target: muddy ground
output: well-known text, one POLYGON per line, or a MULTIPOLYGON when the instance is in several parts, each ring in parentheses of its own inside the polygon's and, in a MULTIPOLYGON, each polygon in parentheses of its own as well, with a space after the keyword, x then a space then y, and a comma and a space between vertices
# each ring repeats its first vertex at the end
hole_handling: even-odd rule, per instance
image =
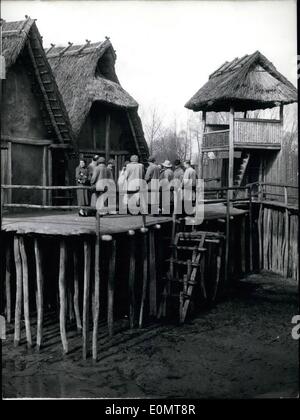
POLYGON ((152 324, 141 330, 128 330, 126 319, 117 323, 117 331, 112 339, 108 340, 105 322, 101 325, 99 362, 93 364, 90 357, 86 362, 81 359, 81 342, 75 330, 68 332, 70 352, 67 356, 62 356, 58 325, 46 320, 45 346, 39 354, 27 352, 24 338, 17 350, 13 348, 11 331, 3 343, 3 397, 14 397, 158 397, 218 398, 295 397, 298 393, 298 342, 291 338, 291 317, 298 313, 296 284, 272 274, 251 275, 240 283, 238 289, 232 296, 209 311, 199 314, 196 319, 183 326, 152 324))

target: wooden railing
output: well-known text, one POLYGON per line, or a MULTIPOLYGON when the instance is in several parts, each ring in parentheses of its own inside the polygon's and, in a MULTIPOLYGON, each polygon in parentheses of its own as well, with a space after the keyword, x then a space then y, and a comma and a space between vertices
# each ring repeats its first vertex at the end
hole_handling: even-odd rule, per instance
MULTIPOLYGON (((283 128, 281 120, 252 119, 236 118, 234 121, 234 147, 244 146, 255 147, 255 146, 276 148, 280 148, 283 134, 283 128)), ((203 149, 207 151, 210 150, 217 150, 228 149, 229 145, 229 129, 224 130, 219 130, 203 133, 203 149)))
POLYGON ((240 119, 236 118, 234 121, 234 140, 235 144, 240 145, 246 144, 253 145, 280 145, 281 143, 283 133, 282 128, 282 124, 280 120, 272 120, 250 119, 240 119))

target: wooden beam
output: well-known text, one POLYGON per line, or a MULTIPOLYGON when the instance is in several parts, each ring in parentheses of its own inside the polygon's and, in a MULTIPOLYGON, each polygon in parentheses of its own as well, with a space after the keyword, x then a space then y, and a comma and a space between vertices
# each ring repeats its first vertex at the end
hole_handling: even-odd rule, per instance
MULTIPOLYGON (((48 186, 52 186, 52 153, 51 149, 48 148, 47 154, 48 152, 48 157, 47 178, 48 186)), ((51 205, 52 203, 52 194, 51 190, 48 190, 48 205, 51 205)))
POLYGON ((73 254, 73 265, 74 285, 74 292, 73 301, 75 314, 77 329, 78 333, 82 331, 82 327, 80 315, 79 304, 79 276, 78 257, 76 248, 74 245, 73 254))
POLYGON ((155 231, 150 229, 149 234, 149 315, 152 316, 156 316, 157 314, 157 287, 156 268, 157 270, 156 262, 156 258, 155 235, 155 231))
POLYGON ((133 231, 129 231, 130 239, 130 252, 129 273, 129 312, 130 328, 134 328, 135 322, 135 283, 136 267, 135 248, 135 244, 136 242, 134 236, 135 232, 133 231))
MULTIPOLYGON (((230 130, 229 133, 229 157, 228 178, 228 186, 229 188, 233 186, 234 163, 234 137, 235 139, 234 132, 234 108, 230 106, 229 123, 230 130)), ((229 198, 232 199, 233 197, 233 190, 229 191, 229 198)))
MULTIPOLYGON (((10 186, 12 183, 12 151, 11 142, 8 142, 7 147, 8 145, 7 159, 8 157, 7 168, 7 181, 10 186)), ((7 199, 7 203, 12 203, 12 190, 8 190, 7 199)))
POLYGON ((146 232, 144 232, 143 235, 143 280, 142 293, 140 310, 139 319, 139 328, 142 328, 143 324, 144 307, 145 305, 147 291, 148 277, 148 236, 146 232))
POLYGON ((110 129, 111 117, 109 112, 107 112, 106 116, 106 120, 105 137, 105 153, 106 163, 108 162, 110 155, 110 129))
POLYGON ((59 290, 60 310, 59 314, 60 326, 60 332, 63 348, 64 355, 68 353, 68 345, 66 333, 66 245, 65 240, 60 240, 60 249, 59 272, 59 290))
POLYGON ((11 323, 11 252, 9 244, 7 242, 5 269, 6 270, 5 277, 6 297, 6 311, 7 323, 11 323))
POLYGON ((23 292, 24 317, 25 321, 25 326, 27 343, 27 347, 31 349, 32 343, 30 323, 29 300, 29 296, 28 273, 28 265, 27 256, 24 243, 24 238, 20 236, 19 241, 20 253, 21 257, 22 267, 23 292))
MULTIPOLYGON (((48 152, 47 147, 45 147, 43 148, 42 167, 42 185, 45 186, 47 185, 47 160, 48 152)), ((42 195, 42 204, 45 205, 47 204, 47 191, 45 190, 43 190, 42 195)))
POLYGON ((87 356, 87 349, 89 333, 89 299, 90 279, 91 257, 91 245, 86 239, 84 242, 84 284, 83 307, 83 327, 82 331, 83 341, 83 359, 85 360, 87 356))
POLYGON ((42 266, 41 253, 39 245, 37 238, 34 238, 34 248, 36 268, 36 273, 37 295, 37 341, 36 343, 37 347, 37 351, 39 351, 42 341, 42 336, 43 314, 43 275, 42 266))
POLYGON ((92 354, 93 360, 97 361, 97 350, 98 328, 99 319, 100 305, 100 216, 98 211, 96 214, 96 230, 95 253, 95 258, 94 281, 94 287, 95 285, 94 294, 94 312, 93 327, 92 350, 92 354))
POLYGON ((116 260, 116 242, 115 240, 111 242, 111 254, 109 263, 108 286, 108 292, 107 317, 109 336, 111 337, 113 334, 114 312, 114 300, 115 282, 116 260))
POLYGON ((15 235, 14 240, 14 254, 16 273, 16 292, 15 311, 15 315, 14 338, 14 346, 18 345, 20 340, 21 324, 22 297, 23 286, 22 285, 22 265, 20 253, 19 237, 15 235))

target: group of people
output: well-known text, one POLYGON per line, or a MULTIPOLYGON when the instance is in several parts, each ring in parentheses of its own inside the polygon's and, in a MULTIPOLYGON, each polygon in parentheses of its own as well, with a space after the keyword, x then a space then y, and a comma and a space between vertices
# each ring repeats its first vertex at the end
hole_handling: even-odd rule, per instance
MULTIPOLYGON (((128 198, 138 194, 140 182, 142 180, 148 185, 154 185, 156 181, 159 186, 160 191, 157 196, 158 205, 161 209, 161 191, 167 190, 171 182, 176 182, 183 185, 188 183, 194 187, 196 184, 197 175, 195 170, 192 166, 190 160, 186 160, 182 163, 179 159, 175 159, 174 164, 167 160, 160 164, 157 163, 155 157, 150 156, 148 160, 148 165, 146 169, 144 164, 140 163, 137 155, 132 155, 129 161, 125 161, 118 177, 117 186, 118 191, 123 193, 123 204, 128 204, 128 198)), ((104 158, 95 154, 88 166, 84 159, 80 158, 79 166, 76 169, 76 179, 77 185, 95 187, 90 190, 86 189, 78 189, 77 194, 78 206, 90 206, 96 209, 96 202, 99 195, 99 188, 97 192, 96 185, 99 185, 99 181, 114 180, 114 161, 110 159, 107 163, 104 158)), ((79 215, 85 216, 91 213, 83 209, 79 209, 79 215)))

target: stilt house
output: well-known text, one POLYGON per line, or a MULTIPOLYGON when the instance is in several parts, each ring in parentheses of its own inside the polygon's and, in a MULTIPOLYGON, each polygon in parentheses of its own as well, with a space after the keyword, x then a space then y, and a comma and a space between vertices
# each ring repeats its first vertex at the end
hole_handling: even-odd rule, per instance
POLYGON ((138 154, 141 162, 145 162, 148 156, 148 148, 145 140, 141 121, 137 112, 138 104, 121 86, 115 71, 116 54, 110 41, 107 37, 103 42, 93 43, 87 42, 83 45, 74 45, 70 43, 65 47, 57 47, 53 46, 47 50, 47 57, 54 73, 65 103, 76 139, 79 151, 87 159, 96 153, 115 160, 115 178, 125 160, 132 154, 138 154))
MULTIPOLYGON (((271 62, 257 50, 254 54, 244 56, 225 63, 210 75, 208 82, 188 101, 185 107, 194 111, 202 111, 202 142, 199 162, 201 175, 205 178, 215 178, 220 180, 217 186, 238 186, 256 181, 284 183, 297 185, 297 169, 291 174, 288 169, 288 156, 296 153, 290 149, 290 144, 285 143, 283 130, 284 106, 292 103, 297 102, 297 91, 293 84, 280 74, 271 62), (253 118, 253 111, 270 109, 277 110, 271 114, 277 113, 276 118, 253 118), (209 118, 211 112, 220 113, 227 116, 223 124, 212 122, 209 118)), ((297 158, 292 156, 295 163, 297 158)))

